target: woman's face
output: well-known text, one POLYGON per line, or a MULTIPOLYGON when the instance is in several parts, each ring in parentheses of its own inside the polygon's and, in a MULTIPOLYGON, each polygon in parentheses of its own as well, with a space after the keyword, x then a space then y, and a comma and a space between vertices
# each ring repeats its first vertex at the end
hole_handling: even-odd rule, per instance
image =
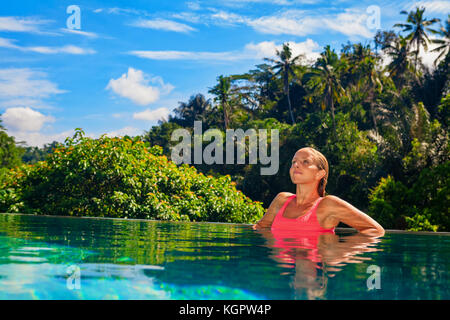
POLYGON ((292 164, 290 170, 290 175, 291 179, 294 184, 299 184, 312 183, 320 181, 323 175, 323 170, 319 170, 315 163, 313 156, 311 152, 305 149, 301 149, 297 151, 292 160, 292 164))

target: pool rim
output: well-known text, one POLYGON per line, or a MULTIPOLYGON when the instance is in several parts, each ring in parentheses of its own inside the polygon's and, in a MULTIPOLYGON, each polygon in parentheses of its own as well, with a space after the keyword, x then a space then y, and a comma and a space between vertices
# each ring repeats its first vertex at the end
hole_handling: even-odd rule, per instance
MULTIPOLYGON (((100 217, 82 216, 53 215, 30 214, 24 213, 16 213, 0 212, 0 215, 7 215, 30 216, 48 217, 55 218, 72 218, 77 219, 112 220, 128 221, 149 222, 174 223, 185 223, 208 224, 222 224, 240 226, 251 226, 254 224, 244 223, 218 222, 202 221, 181 221, 163 220, 151 219, 129 218, 100 217)), ((450 236, 450 232, 445 232, 439 231, 435 232, 431 231, 411 231, 392 229, 385 229, 385 234, 406 234, 429 235, 433 235, 450 236)), ((335 230, 339 234, 348 234, 357 233, 356 229, 348 227, 336 227, 335 230)))

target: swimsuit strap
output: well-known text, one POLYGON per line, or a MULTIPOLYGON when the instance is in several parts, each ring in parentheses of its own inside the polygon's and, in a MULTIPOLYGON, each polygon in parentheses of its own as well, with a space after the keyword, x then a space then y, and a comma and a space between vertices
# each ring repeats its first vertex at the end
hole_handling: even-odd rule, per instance
POLYGON ((317 206, 323 198, 324 197, 319 197, 314 203, 310 210, 301 216, 296 218, 287 218, 283 217, 284 211, 285 211, 287 206, 292 199, 296 197, 296 194, 290 196, 285 202, 282 207, 277 214, 278 215, 280 215, 280 218, 289 219, 297 219, 301 218, 305 219, 305 218, 310 216, 313 213, 315 216, 317 206))
POLYGON ((292 199, 296 197, 295 193, 294 195, 290 196, 285 202, 281 208, 279 210, 277 214, 277 216, 280 215, 282 216, 287 206, 292 199))

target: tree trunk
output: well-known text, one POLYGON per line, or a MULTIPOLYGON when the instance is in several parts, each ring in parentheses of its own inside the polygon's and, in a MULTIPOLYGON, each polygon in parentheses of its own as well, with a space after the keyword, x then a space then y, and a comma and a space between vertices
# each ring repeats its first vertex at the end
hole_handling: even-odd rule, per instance
POLYGON ((223 103, 223 108, 224 118, 224 122, 225 130, 229 129, 228 128, 229 122, 227 111, 226 105, 227 104, 223 103))
POLYGON ((336 137, 336 132, 335 115, 335 111, 333 99, 334 98, 330 97, 330 103, 332 116, 333 126, 333 132, 335 139, 336 137))
POLYGON ((370 113, 371 113, 373 124, 377 135, 378 135, 378 131, 376 119, 375 114, 374 108, 373 107, 374 93, 371 89, 369 96, 370 113))
POLYGON ((287 90, 287 95, 288 105, 291 119, 293 126, 295 123, 295 122, 291 106, 289 91, 289 87, 287 90))
POLYGON ((378 131, 376 119, 374 112, 373 105, 374 104, 370 103, 370 108, 373 122, 376 133, 378 136, 378 131))
POLYGON ((287 97, 288 102, 288 106, 291 119, 293 126, 295 123, 294 116, 293 116, 291 104, 290 98, 289 87, 289 74, 287 70, 285 70, 284 81, 284 87, 285 93, 287 97))

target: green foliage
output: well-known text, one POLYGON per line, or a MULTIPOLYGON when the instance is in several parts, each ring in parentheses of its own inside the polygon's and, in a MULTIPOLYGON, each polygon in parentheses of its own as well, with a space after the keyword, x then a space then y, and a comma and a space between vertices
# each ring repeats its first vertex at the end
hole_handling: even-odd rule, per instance
POLYGON ((67 138, 64 146, 57 148, 48 158, 33 165, 23 165, 10 170, 1 183, 0 194, 0 211, 53 215, 90 216, 98 216, 122 218, 134 218, 193 221, 213 221, 251 223, 262 217, 263 209, 260 203, 254 202, 237 190, 229 175, 217 178, 205 176, 194 168, 185 165, 177 166, 162 155, 162 148, 158 146, 150 147, 139 139, 117 138, 109 138, 104 135, 97 139, 86 138, 82 129, 77 129, 73 138, 67 138))
POLYGON ((183 127, 174 122, 164 122, 157 126, 153 126, 148 132, 145 132, 142 138, 143 141, 152 145, 157 145, 163 148, 163 154, 169 157, 171 152, 170 148, 174 142, 171 142, 171 135, 173 131, 179 128, 183 127))
POLYGON ((450 163, 446 162, 433 168, 424 168, 411 187, 405 186, 402 182, 396 181, 390 176, 381 179, 378 185, 374 188, 369 196, 369 214, 376 220, 386 228, 403 229, 418 231, 446 231, 450 230, 450 194, 449 190, 450 182, 450 163))
POLYGON ((428 215, 421 215, 417 213, 412 217, 405 217, 406 221, 408 224, 408 231, 431 231, 435 232, 439 229, 437 225, 432 225, 429 221, 430 217, 429 213, 428 215))
POLYGON ((412 209, 407 202, 408 194, 408 188, 401 182, 396 182, 390 174, 387 178, 382 178, 377 186, 372 191, 369 196, 369 206, 368 213, 385 228, 390 229, 403 229, 406 227, 405 216, 413 214, 412 209))
MULTIPOLYGON (((24 152, 22 148, 16 146, 14 137, 10 136, 0 127, 0 168, 11 168, 21 164, 21 157, 24 152)), ((1 170, 0 171, 0 177, 1 175, 1 170)))
MULTIPOLYGON (((259 205, 245 205, 244 196, 235 205, 235 187, 267 207, 279 191, 296 192, 289 175, 290 159, 298 149, 307 146, 315 147, 327 157, 330 170, 326 191, 348 201, 363 211, 367 210, 385 228, 419 230, 450 230, 448 188, 450 146, 448 133, 450 97, 448 24, 438 32, 429 28, 438 20, 425 18, 424 8, 405 13, 406 23, 394 25, 403 31, 379 31, 375 37, 375 51, 368 45, 347 43, 338 54, 327 45, 316 61, 305 63, 302 56, 292 57, 288 44, 284 44, 276 60, 265 58, 270 64, 260 64, 246 73, 218 76, 216 85, 208 91, 215 97, 208 101, 202 94, 192 95, 190 100, 174 109, 174 115, 154 126, 140 138, 88 140, 79 132, 55 153, 47 157, 48 149, 15 148, 13 139, 3 132, 0 119, 0 192, 0 209, 15 212, 45 212, 52 214, 97 215, 183 220, 248 221, 261 214, 259 205), (177 167, 162 156, 171 157, 171 148, 180 141, 171 141, 172 132, 181 127, 192 133, 192 125, 195 120, 202 120, 202 129, 220 128, 225 138, 225 129, 279 129, 279 172, 272 176, 261 176, 261 164, 237 164, 236 153, 233 164, 195 164, 195 169, 184 166, 177 167), (440 53, 434 69, 427 70, 414 46, 419 43, 425 51, 430 41, 440 46, 432 50, 440 53), (21 160, 34 166, 19 165, 17 150, 26 150, 21 160), (226 190, 213 192, 208 183, 219 189, 220 181, 226 185, 226 190), (389 65, 383 65, 381 57, 390 57, 389 65), (440 35, 439 39, 429 38, 429 32, 440 35), (173 185, 168 181, 176 181, 182 185, 173 185)), ((203 150, 211 142, 203 140, 203 150)), ((248 159, 248 147, 244 158, 248 159)))
POLYGON ((442 120, 445 127, 448 128, 450 119, 450 94, 448 94, 442 98, 441 103, 438 107, 438 111, 439 115, 442 120))
POLYGON ((439 225, 439 231, 450 231, 450 160, 444 163, 430 168, 424 168, 420 173, 417 179, 413 184, 411 188, 411 203, 415 205, 426 213, 430 215, 430 221, 434 224, 439 225))
POLYGON ((48 154, 53 152, 54 149, 57 148, 60 143, 56 141, 54 141, 50 144, 44 144, 43 148, 35 147, 37 146, 31 147, 25 147, 24 153, 22 156, 22 160, 24 163, 33 164, 39 161, 41 161, 45 160, 48 154))

